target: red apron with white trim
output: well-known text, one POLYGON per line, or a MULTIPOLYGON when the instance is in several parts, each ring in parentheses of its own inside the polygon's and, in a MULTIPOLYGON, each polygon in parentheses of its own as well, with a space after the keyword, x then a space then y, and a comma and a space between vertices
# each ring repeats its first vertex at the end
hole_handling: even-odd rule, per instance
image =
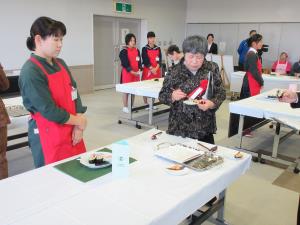
POLYGON ((286 69, 287 71, 287 66, 288 62, 282 64, 282 62, 281 64, 279 60, 278 59, 277 64, 275 70, 275 72, 279 73, 280 75, 285 74, 287 73, 286 69))
MULTIPOLYGON (((127 48, 127 54, 129 62, 131 68, 134 72, 138 72, 139 70, 139 63, 140 59, 137 48, 127 48)), ((121 73, 122 78, 121 83, 126 83, 135 82, 140 80, 140 77, 138 76, 136 76, 127 71, 125 68, 122 68, 122 75, 121 73)))
MULTIPOLYGON (((248 71, 247 70, 246 74, 248 78, 249 88, 251 96, 254 96, 260 94, 261 88, 260 84, 254 79, 252 74, 248 71)), ((260 73, 261 76, 262 74, 262 65, 260 60, 258 57, 257 62, 257 66, 258 70, 260 73)))
MULTIPOLYGON (((159 55, 159 48, 155 49, 147 49, 147 53, 150 63, 150 65, 154 68, 156 67, 160 60, 159 55)), ((144 65, 143 72, 143 80, 148 80, 156 78, 160 78, 161 76, 161 69, 159 68, 154 75, 150 69, 145 66, 144 65)))
MULTIPOLYGON (((49 164, 81 153, 86 152, 85 144, 82 139, 77 145, 73 146, 72 141, 72 133, 74 126, 65 124, 59 124, 55 122, 50 121, 45 118, 38 112, 32 115, 32 117, 36 122, 40 137, 41 144, 44 156, 45 164, 49 164)), ((72 115, 76 115, 76 107, 71 95, 72 91, 71 79, 66 69, 57 61, 56 62, 59 66, 61 70, 52 75, 48 74, 46 70, 38 60, 31 56, 30 60, 40 68, 48 79, 48 86, 53 100, 57 107, 61 108, 65 110, 72 115)))

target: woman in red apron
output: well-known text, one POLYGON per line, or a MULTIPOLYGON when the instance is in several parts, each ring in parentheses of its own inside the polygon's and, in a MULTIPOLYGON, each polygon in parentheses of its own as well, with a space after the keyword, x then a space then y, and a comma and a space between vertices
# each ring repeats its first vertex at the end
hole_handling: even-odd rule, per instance
POLYGON ((241 91, 241 95, 240 97, 241 99, 245 98, 259 94, 264 84, 264 81, 262 77, 262 65, 257 53, 257 50, 261 49, 263 44, 262 40, 262 36, 259 34, 255 34, 248 39, 249 50, 246 56, 245 63, 244 65, 246 73, 244 77, 241 91))
POLYGON ((28 133, 29 139, 29 143, 33 156, 35 166, 38 167, 45 165, 82 153, 86 151, 82 136, 87 123, 86 118, 82 115, 87 109, 81 105, 80 97, 77 91, 76 84, 63 60, 57 57, 61 50, 63 37, 66 33, 66 29, 63 23, 47 17, 39 17, 33 24, 30 31, 30 36, 27 40, 27 46, 33 53, 30 58, 22 67, 19 83, 21 93, 24 105, 31 114, 28 133))
MULTIPOLYGON (((154 32, 151 31, 147 33, 147 38, 148 44, 142 49, 143 69, 143 80, 148 80, 157 78, 161 78, 161 64, 162 58, 161 51, 160 47, 156 46, 155 42, 156 42, 155 36, 154 32)), ((147 103, 147 99, 145 96, 144 99, 145 104, 149 104, 147 103)))
MULTIPOLYGON (((138 49, 136 47, 136 38, 134 34, 130 33, 126 35, 125 39, 126 47, 121 50, 119 56, 121 63, 122 69, 120 83, 127 83, 139 81, 141 80, 141 73, 142 67, 140 53, 138 49)), ((128 106, 128 94, 123 94, 123 112, 125 113, 129 113, 128 106)), ((132 106, 134 99, 134 95, 132 95, 132 106)))
POLYGON ((286 52, 282 52, 280 55, 279 61, 278 59, 277 61, 273 63, 272 67, 272 71, 280 74, 281 75, 285 75, 290 73, 291 71, 291 65, 287 60, 288 56, 286 52))
MULTIPOLYGON (((249 49, 246 55, 245 62, 244 66, 246 73, 243 79, 243 82, 241 90, 240 99, 246 98, 260 94, 261 89, 263 88, 264 82, 262 75, 262 66, 261 61, 258 56, 257 51, 262 48, 263 43, 262 40, 262 36, 259 34, 255 34, 248 39, 248 43, 249 49)), ((243 134, 248 137, 252 137, 253 135, 251 131, 251 127, 256 124, 263 120, 246 116, 244 121, 243 134)), ((239 122, 239 115, 235 114, 229 118, 233 121, 236 121, 235 125, 238 126, 239 122)))

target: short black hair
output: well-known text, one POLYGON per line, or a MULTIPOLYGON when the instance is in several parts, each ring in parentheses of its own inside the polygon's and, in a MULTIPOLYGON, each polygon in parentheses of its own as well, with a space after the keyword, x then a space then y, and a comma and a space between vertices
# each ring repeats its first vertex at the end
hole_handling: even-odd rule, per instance
POLYGON ((57 37, 66 35, 66 29, 65 25, 61 22, 48 17, 38 17, 34 22, 31 27, 30 31, 30 35, 27 39, 26 43, 29 50, 34 51, 36 47, 34 39, 36 35, 40 35, 43 39, 45 39, 49 36, 53 36, 57 37))
POLYGON ((147 34, 147 38, 150 38, 155 37, 155 33, 153 31, 149 31, 147 34))
POLYGON ((210 32, 207 36, 207 40, 210 36, 213 38, 214 38, 214 35, 211 33, 210 32))
POLYGON ((174 51, 178 53, 180 53, 179 47, 176 45, 170 45, 167 50, 167 54, 172 55, 173 55, 174 51))
POLYGON ((256 32, 254 33, 258 32, 255 30, 251 30, 249 33, 250 36, 252 34, 250 33, 256 32))
POLYGON ((255 42, 257 43, 262 40, 263 36, 262 38, 262 35, 258 34, 254 34, 256 35, 251 36, 247 41, 248 46, 251 47, 252 43, 255 42))
POLYGON ((134 34, 132 33, 128 33, 125 37, 125 42, 127 46, 133 37, 134 38, 136 43, 136 38, 134 34))

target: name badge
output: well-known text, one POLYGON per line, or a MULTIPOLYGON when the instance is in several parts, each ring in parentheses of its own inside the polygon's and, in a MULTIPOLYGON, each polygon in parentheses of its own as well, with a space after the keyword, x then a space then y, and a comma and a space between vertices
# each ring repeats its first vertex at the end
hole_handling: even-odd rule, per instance
POLYGON ((156 60, 157 61, 161 60, 160 59, 157 55, 156 60))
POLYGON ((34 134, 39 134, 39 132, 38 128, 35 128, 34 130, 34 134))
POLYGON ((72 88, 71 95, 72 101, 76 100, 78 96, 77 95, 77 89, 73 87, 72 88))
POLYGON ((136 58, 136 61, 140 61, 140 57, 138 55, 136 58))

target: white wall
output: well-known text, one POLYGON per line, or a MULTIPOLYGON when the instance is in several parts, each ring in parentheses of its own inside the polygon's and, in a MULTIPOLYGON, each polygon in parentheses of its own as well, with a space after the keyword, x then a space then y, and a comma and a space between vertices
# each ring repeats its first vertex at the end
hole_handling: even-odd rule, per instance
POLYGON ((263 42, 269 45, 269 51, 263 54, 263 66, 270 68, 273 62, 278 59, 279 54, 284 51, 288 53, 290 62, 293 63, 299 60, 300 52, 299 37, 300 39, 300 23, 232 23, 228 24, 224 23, 203 23, 191 23, 193 24, 187 24, 186 34, 189 35, 198 34, 206 37, 207 33, 213 33, 215 37, 215 41, 218 45, 221 41, 226 43, 226 49, 225 54, 233 55, 234 61, 234 65, 238 65, 238 57, 237 50, 239 45, 241 41, 248 37, 249 30, 255 29, 259 33, 263 35, 263 42))
POLYGON ((187 0, 187 15, 186 19, 187 27, 187 35, 197 33, 205 36, 209 33, 215 33, 216 42, 222 41, 226 41, 226 54, 232 54, 234 57, 234 62, 236 66, 238 56, 236 50, 239 44, 243 39, 247 38, 250 30, 255 29, 264 36, 264 42, 270 45, 269 52, 263 54, 263 62, 265 67, 270 67, 273 61, 277 60, 279 53, 286 50, 289 54, 289 61, 294 62, 299 60, 300 52, 299 37, 300 39, 300 15, 299 11, 300 5, 300 0, 288 0, 284 1, 280 0, 229 0, 225 1, 213 0, 187 0))
POLYGON ((127 17, 138 18, 147 20, 148 30, 154 30, 160 41, 165 42, 173 41, 175 43, 180 45, 184 38, 185 34, 186 1, 182 0, 150 0, 138 0, 134 1, 134 11, 131 15, 126 15, 113 12, 113 0, 88 0, 84 1, 76 0, 54 0, 50 1, 34 0, 21 1, 15 0, 0 0, 0 26, 1 30, 0 49, 0 61, 6 69, 14 69, 21 68, 24 62, 29 57, 29 52, 26 47, 26 39, 29 35, 30 27, 34 20, 40 16, 48 16, 64 22, 67 28, 67 34, 64 40, 64 46, 60 57, 64 58, 69 65, 82 65, 93 64, 93 15, 103 15, 127 17))
POLYGON ((246 22, 244 23, 265 22, 300 22, 300 15, 299 11, 300 5, 300 0, 250 0, 222 0, 187 0, 187 14, 186 23, 239 23, 246 22))

